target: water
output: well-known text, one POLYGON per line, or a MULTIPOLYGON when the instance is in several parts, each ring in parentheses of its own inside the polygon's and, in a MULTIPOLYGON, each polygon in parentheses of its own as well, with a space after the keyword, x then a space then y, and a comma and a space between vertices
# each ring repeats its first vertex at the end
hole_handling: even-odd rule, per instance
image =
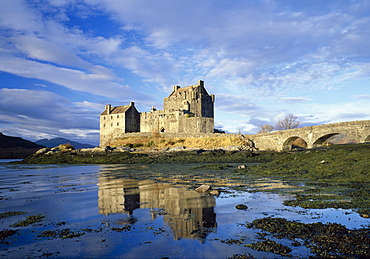
MULTIPOLYGON (((243 245, 257 242, 259 230, 246 228, 245 224, 259 218, 268 217, 281 217, 306 223, 319 222, 336 222, 351 228, 358 228, 368 225, 368 220, 349 210, 308 210, 281 205, 285 200, 293 198, 289 195, 284 195, 260 192, 251 193, 245 190, 235 191, 232 187, 243 183, 227 180, 211 172, 194 172, 190 170, 194 165, 66 165, 21 165, 0 163, 0 212, 21 211, 25 214, 0 219, 0 230, 17 230, 18 232, 0 242, 0 257, 8 258, 31 257, 73 257, 144 258, 226 258, 236 254, 249 254, 259 258, 279 258, 276 254, 255 251, 243 245), (219 196, 203 195, 194 191, 194 187, 202 183, 209 183, 220 188, 221 192, 219 196), (41 222, 22 227, 10 226, 29 216, 38 214, 46 216, 41 222), (248 205, 248 210, 236 210, 238 204, 248 205), (242 239, 244 244, 237 244, 229 241, 242 239), (55 233, 48 236, 44 233, 55 233)), ((311 251, 303 247, 292 247, 291 254, 296 257, 309 256, 311 251)))

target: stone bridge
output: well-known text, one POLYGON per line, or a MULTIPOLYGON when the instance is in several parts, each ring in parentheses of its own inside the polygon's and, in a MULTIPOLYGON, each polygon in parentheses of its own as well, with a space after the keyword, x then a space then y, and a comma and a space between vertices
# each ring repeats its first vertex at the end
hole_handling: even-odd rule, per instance
POLYGON ((293 129, 253 135, 249 135, 248 137, 254 144, 257 149, 262 150, 269 150, 280 151, 292 149, 293 142, 299 138, 303 139, 305 143, 305 148, 311 148, 320 146, 331 137, 338 134, 343 134, 354 140, 358 143, 370 142, 370 120, 363 121, 359 121, 345 122, 313 126, 293 129))

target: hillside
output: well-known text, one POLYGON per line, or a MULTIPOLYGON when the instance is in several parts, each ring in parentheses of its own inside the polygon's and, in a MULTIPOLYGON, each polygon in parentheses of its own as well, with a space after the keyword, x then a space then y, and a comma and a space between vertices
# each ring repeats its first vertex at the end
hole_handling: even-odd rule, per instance
POLYGON ((19 137, 6 136, 0 132, 0 159, 4 159, 23 158, 32 154, 38 150, 44 147, 44 146, 30 142, 32 141, 25 140, 19 137))
POLYGON ((88 144, 84 144, 66 139, 64 138, 54 138, 52 139, 42 139, 35 142, 37 144, 42 145, 48 147, 55 147, 61 144, 66 144, 68 143, 72 145, 75 149, 88 148, 92 148, 95 146, 88 144))

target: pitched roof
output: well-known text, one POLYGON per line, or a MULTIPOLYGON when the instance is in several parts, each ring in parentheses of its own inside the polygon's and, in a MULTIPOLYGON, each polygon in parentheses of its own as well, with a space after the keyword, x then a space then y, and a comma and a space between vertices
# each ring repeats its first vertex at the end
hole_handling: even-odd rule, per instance
MULTIPOLYGON (((122 106, 112 107, 111 110, 110 114, 118 114, 125 113, 130 107, 130 105, 126 105, 122 106)), ((107 110, 105 110, 100 114, 103 115, 108 115, 107 110)))
POLYGON ((196 86, 189 86, 181 88, 179 88, 175 91, 172 92, 169 96, 169 97, 176 96, 180 93, 185 92, 190 90, 191 91, 196 88, 200 86, 198 85, 194 85, 196 86))

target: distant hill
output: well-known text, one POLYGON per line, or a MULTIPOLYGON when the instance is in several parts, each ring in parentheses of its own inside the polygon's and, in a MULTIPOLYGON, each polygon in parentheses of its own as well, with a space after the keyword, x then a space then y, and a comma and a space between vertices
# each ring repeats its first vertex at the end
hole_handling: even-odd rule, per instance
POLYGON ((19 137, 6 136, 0 132, 0 159, 4 159, 23 158, 32 154, 45 146, 38 144, 36 144, 33 142, 23 139, 19 137))
POLYGON ((84 144, 66 139, 64 138, 54 138, 52 139, 42 139, 35 142, 37 144, 42 145, 48 147, 55 147, 61 144, 66 144, 68 143, 72 145, 75 149, 88 148, 92 148, 95 146, 88 144, 84 144))

